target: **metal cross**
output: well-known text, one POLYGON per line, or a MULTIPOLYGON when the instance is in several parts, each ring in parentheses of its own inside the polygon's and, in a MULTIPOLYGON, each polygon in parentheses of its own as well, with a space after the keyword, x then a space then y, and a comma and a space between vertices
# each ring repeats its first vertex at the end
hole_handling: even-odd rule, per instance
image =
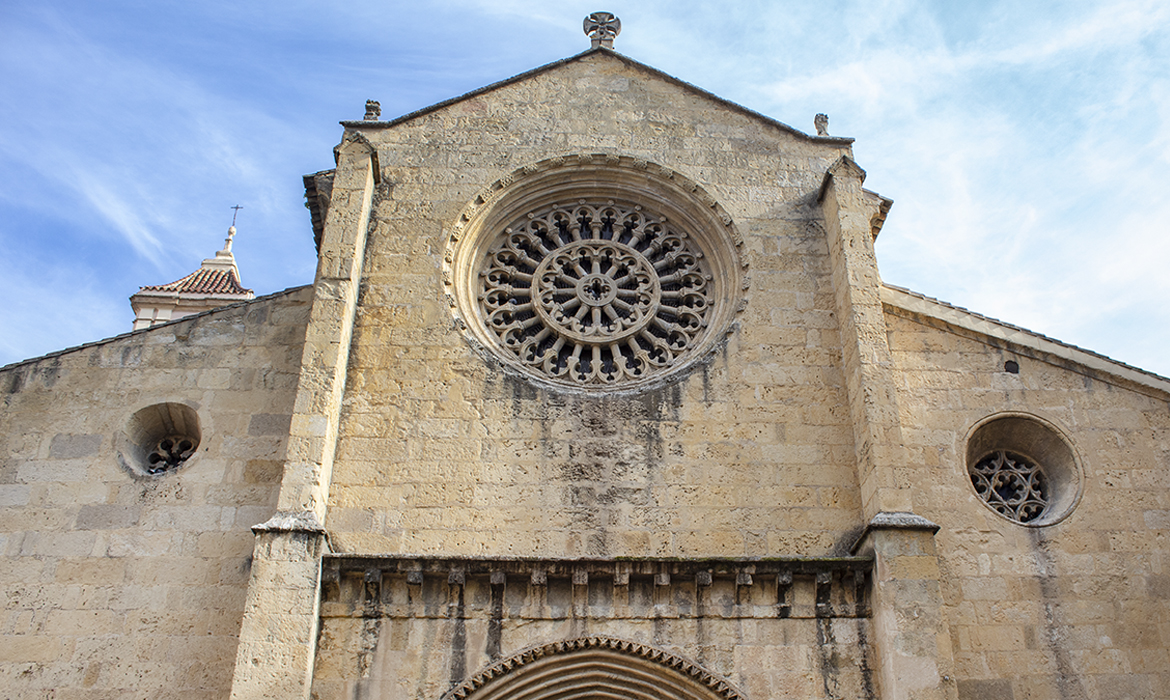
POLYGON ((236 218, 238 214, 238 210, 242 209, 243 207, 239 205, 235 205, 237 206, 230 207, 234 210, 233 215, 233 220, 231 225, 234 227, 236 222, 236 218))

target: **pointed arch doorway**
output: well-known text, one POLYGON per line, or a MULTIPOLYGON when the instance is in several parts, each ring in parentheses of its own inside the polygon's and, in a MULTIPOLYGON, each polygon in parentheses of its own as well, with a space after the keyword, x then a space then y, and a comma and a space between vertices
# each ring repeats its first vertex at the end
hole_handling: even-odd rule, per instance
POLYGON ((747 700, 740 691, 722 678, 677 655, 636 642, 606 637, 586 637, 531 648, 485 668, 445 694, 443 700, 747 700))

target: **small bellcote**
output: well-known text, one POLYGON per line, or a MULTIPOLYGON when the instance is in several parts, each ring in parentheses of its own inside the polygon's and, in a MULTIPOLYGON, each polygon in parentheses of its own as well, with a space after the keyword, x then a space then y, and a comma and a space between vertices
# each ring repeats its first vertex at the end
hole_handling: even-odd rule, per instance
POLYGON ((234 303, 254 298, 254 291, 242 287, 238 268, 232 252, 232 245, 236 229, 234 225, 229 228, 223 249, 216 252, 215 256, 204 260, 198 270, 170 284, 145 286, 129 298, 135 314, 134 330, 142 329, 234 303))

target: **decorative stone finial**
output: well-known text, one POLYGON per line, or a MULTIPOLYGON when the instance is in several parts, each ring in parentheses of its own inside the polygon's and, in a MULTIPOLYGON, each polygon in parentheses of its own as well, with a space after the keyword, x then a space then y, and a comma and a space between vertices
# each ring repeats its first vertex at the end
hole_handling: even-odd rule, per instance
POLYGON ((614 38, 621 32, 621 21, 611 12, 594 12, 586 17, 583 24, 584 32, 591 38, 591 48, 603 47, 612 49, 614 38))
POLYGON ((367 100, 365 107, 366 111, 365 110, 364 120, 371 121, 375 121, 379 120, 381 113, 380 102, 372 100, 367 100))
MULTIPOLYGON (((131 296, 130 301, 135 314, 134 330, 141 329, 233 303, 253 299, 255 293, 241 286, 239 270, 232 252, 233 239, 236 233, 235 219, 241 206, 233 206, 233 221, 227 232, 223 248, 215 253, 214 257, 204 259, 199 269, 176 281, 168 284, 143 286, 138 293, 131 296)), ((178 458, 173 454, 165 454, 159 465, 170 469, 170 460, 178 458)), ((150 473, 157 473, 152 469, 143 469, 150 473)))
POLYGON ((828 129, 828 115, 823 113, 819 113, 815 115, 814 122, 817 136, 829 136, 828 129))

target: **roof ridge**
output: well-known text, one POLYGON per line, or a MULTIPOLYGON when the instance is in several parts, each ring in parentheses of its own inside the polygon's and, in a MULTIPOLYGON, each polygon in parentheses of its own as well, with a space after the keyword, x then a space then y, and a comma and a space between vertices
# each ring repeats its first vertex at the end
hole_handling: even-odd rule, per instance
POLYGON ((390 128, 446 107, 526 79, 595 54, 601 54, 610 56, 716 102, 748 116, 762 120, 771 125, 810 141, 843 145, 852 144, 855 139, 848 137, 821 136, 811 135, 785 123, 732 101, 609 48, 603 47, 591 47, 583 52, 539 66, 507 78, 405 114, 388 121, 360 120, 343 120, 339 123, 346 128, 366 127, 390 128))
MULTIPOLYGON (((1084 359, 1092 359, 1117 368, 1110 373, 1116 376, 1159 389, 1165 392, 1170 392, 1170 378, 1120 361, 1094 351, 994 318, 906 288, 883 282, 884 288, 955 312, 981 322, 990 323, 1013 332, 1032 337, 1041 343, 1048 343, 1087 357, 1083 359, 1069 356, 1064 358, 1093 369, 1109 372, 1107 367, 1093 366, 1084 359), (1141 377, 1126 377, 1126 373, 1135 373, 1141 377)), ((967 326, 960 326, 976 332, 987 334, 985 330, 967 326)), ((1021 345, 1020 341, 1005 337, 1000 338, 1006 341, 1021 345)), ((883 302, 898 305, 891 299, 883 298, 883 302)), ((903 307, 906 311, 917 312, 921 310, 903 307)), ((941 321, 955 323, 950 319, 938 317, 941 321)), ((1036 350, 1051 352, 1042 347, 1036 346, 1036 350)))
POLYGON ((133 330, 128 332, 51 352, 45 354, 11 363, 0 367, 0 373, 23 365, 35 363, 47 359, 106 344, 136 335, 148 333, 167 326, 203 317, 245 305, 270 301, 282 295, 288 295, 313 286, 311 283, 294 287, 290 287, 280 291, 261 296, 235 302, 229 304, 161 323, 145 328, 133 330))

